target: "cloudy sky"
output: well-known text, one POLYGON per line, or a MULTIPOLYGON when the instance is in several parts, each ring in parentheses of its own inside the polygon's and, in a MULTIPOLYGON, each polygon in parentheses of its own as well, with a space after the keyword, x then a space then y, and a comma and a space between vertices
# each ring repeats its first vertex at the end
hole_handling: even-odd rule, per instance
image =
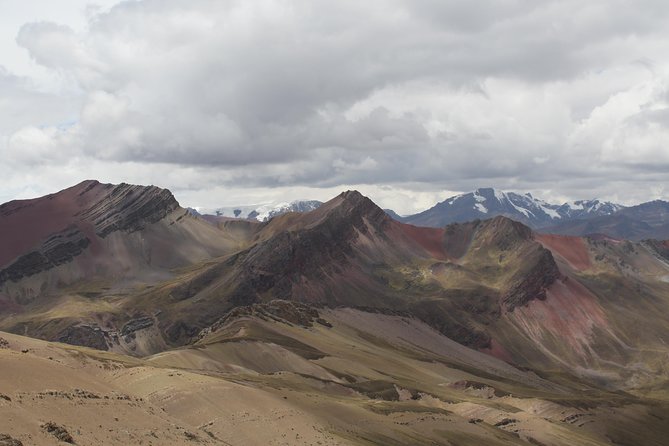
POLYGON ((151 0, 118 2, 107 0, 0 0, 0 201, 44 195, 91 177, 107 182, 154 184, 171 189, 182 205, 208 208, 300 198, 326 199, 345 189, 357 188, 383 206, 408 214, 421 210, 455 193, 485 186, 532 193, 552 201, 597 197, 632 203, 669 196, 669 2, 644 0, 477 0, 339 1, 301 0, 151 0))

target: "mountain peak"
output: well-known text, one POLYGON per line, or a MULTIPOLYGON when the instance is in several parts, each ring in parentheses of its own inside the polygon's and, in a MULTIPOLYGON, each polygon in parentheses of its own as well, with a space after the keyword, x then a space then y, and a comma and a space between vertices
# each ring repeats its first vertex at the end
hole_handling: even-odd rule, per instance
POLYGON ((497 192, 502 192, 492 187, 483 187, 482 188, 478 188, 473 192, 482 195, 488 195, 493 194, 493 195, 497 192))
POLYGON ((100 184, 101 184, 100 181, 93 179, 87 179, 82 181, 73 187, 77 188, 79 187, 96 186, 100 184))
POLYGON ((354 190, 349 190, 341 193, 332 199, 324 203, 312 212, 303 215, 299 220, 301 223, 312 226, 326 223, 331 226, 338 226, 340 225, 361 227, 365 225, 363 219, 372 224, 379 227, 392 220, 385 212, 370 199, 359 192, 354 190))
POLYGON ((484 226, 486 230, 490 231, 496 236, 507 236, 512 235, 520 239, 527 240, 532 239, 533 235, 531 228, 522 223, 503 215, 498 215, 491 219, 484 222, 484 226))
POLYGON ((321 209, 327 213, 334 211, 336 209, 343 210, 347 213, 353 212, 361 215, 369 213, 381 214, 386 215, 385 212, 370 199, 356 190, 348 190, 341 193, 337 196, 324 204, 321 209))
POLYGON ((380 214, 386 215, 384 211, 375 203, 369 198, 356 190, 349 190, 344 192, 343 192, 337 197, 341 200, 339 206, 346 204, 346 205, 352 208, 359 208, 367 212, 371 211, 375 213, 380 214))
POLYGON ((356 190, 348 190, 343 192, 338 196, 346 200, 359 201, 363 199, 367 198, 358 191, 356 190))

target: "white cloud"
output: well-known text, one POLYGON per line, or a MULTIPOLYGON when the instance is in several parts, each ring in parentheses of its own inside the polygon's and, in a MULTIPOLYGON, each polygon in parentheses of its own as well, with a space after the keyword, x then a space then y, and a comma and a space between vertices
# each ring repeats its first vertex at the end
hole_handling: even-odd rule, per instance
POLYGON ((432 0, 343 2, 288 0, 271 1, 141 0, 98 9, 78 4, 79 15, 69 21, 57 13, 17 26, 16 41, 36 63, 33 79, 0 73, 0 89, 10 92, 11 104, 0 103, 0 155, 11 162, 4 197, 65 186, 96 174, 119 181, 154 182, 192 197, 224 195, 223 190, 292 194, 301 191, 322 199, 321 192, 366 185, 386 205, 408 213, 428 197, 444 198, 445 190, 463 191, 486 185, 530 191, 550 197, 580 198, 596 195, 628 201, 654 198, 665 190, 656 186, 667 179, 669 124, 667 85, 669 78, 669 3, 657 1, 565 1, 487 0, 483 3, 432 0), (18 104, 20 119, 12 117, 18 104))

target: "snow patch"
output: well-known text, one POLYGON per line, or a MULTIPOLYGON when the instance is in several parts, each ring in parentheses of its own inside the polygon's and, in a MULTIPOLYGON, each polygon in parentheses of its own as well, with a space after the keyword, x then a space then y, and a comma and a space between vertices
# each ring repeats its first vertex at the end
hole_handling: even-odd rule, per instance
POLYGON ((554 210, 549 208, 542 204, 539 204, 540 209, 549 216, 553 219, 561 219, 562 217, 558 212, 554 210))
POLYGON ((530 215, 534 216, 534 214, 530 211, 526 209, 515 204, 512 200, 508 200, 510 204, 514 207, 515 210, 524 215, 528 218, 530 218, 530 215))
POLYGON ((453 203, 464 196, 464 194, 460 194, 452 197, 447 200, 447 203, 451 204, 453 203))
POLYGON ((275 216, 288 212, 307 212, 315 209, 320 206, 321 202, 313 200, 297 200, 290 202, 285 202, 265 203, 257 205, 233 206, 215 209, 208 211, 203 211, 200 213, 214 215, 232 218, 249 219, 257 220, 262 222, 270 219, 275 216))
POLYGON ((277 203, 276 205, 264 205, 257 208, 254 210, 257 212, 256 219, 261 222, 266 220, 269 218, 273 211, 277 212, 286 211, 290 209, 291 203, 285 202, 281 203, 277 203))
POLYGON ((477 190, 476 190, 473 195, 475 200, 479 203, 485 202, 486 200, 486 198, 480 195, 479 191, 477 190))
POLYGON ((502 191, 497 189, 493 189, 493 192, 495 197, 500 203, 504 200, 508 200, 507 194, 506 193, 502 191))
POLYGON ((477 203, 474 205, 474 209, 478 210, 480 212, 484 213, 488 213, 488 209, 483 205, 481 203, 477 203))

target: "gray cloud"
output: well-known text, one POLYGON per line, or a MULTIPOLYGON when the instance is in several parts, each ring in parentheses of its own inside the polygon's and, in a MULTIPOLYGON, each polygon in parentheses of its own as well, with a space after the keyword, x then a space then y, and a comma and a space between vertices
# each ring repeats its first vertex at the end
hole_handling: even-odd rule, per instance
MULTIPOLYGON (((142 1, 120 3, 107 12, 88 11, 88 29, 77 32, 63 23, 38 22, 22 25, 16 40, 36 62, 73 86, 66 106, 53 107, 62 92, 33 94, 8 73, 0 74, 0 89, 22 97, 23 119, 5 122, 0 153, 15 164, 8 176, 16 184, 28 168, 77 170, 106 165, 111 178, 131 178, 127 165, 147 166, 144 171, 162 172, 158 184, 186 191, 222 187, 277 188, 333 188, 346 185, 383 184, 424 197, 424 191, 465 190, 484 185, 543 192, 548 198, 600 196, 631 201, 662 195, 669 159, 669 109, 667 89, 669 78, 669 3, 658 1, 564 1, 492 0, 473 2, 424 0, 351 2, 301 1, 142 1), (634 184, 635 190, 620 189, 620 184, 634 184)), ((13 113, 0 105, 2 119, 13 113)))

